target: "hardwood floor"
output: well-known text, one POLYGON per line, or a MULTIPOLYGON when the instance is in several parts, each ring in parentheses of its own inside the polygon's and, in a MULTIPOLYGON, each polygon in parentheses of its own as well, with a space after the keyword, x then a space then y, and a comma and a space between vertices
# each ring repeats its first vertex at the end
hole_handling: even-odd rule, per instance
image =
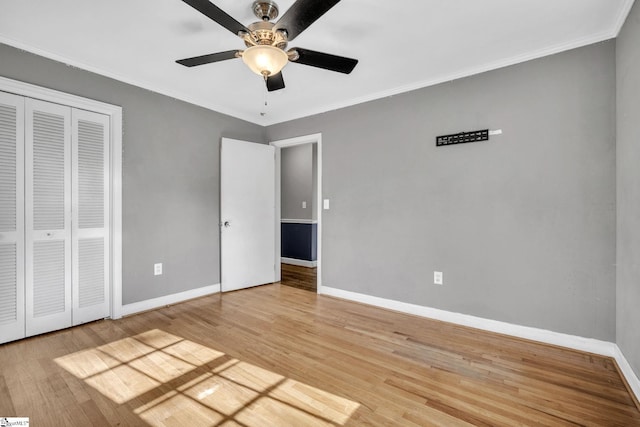
POLYGON ((317 291, 317 268, 311 268, 287 264, 281 264, 281 284, 297 288, 315 292, 317 291))
POLYGON ((101 321, 0 346, 0 416, 29 416, 32 426, 259 426, 484 426, 545 425, 640 426, 640 414, 624 384, 612 359, 475 330, 322 296, 293 287, 275 284, 210 296, 114 321, 101 321))

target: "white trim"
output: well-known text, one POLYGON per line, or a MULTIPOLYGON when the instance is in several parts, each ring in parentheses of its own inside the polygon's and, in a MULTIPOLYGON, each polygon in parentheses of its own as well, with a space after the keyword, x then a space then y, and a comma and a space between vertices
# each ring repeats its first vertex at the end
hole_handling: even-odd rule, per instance
POLYGON ((322 178, 323 180, 322 155, 322 134, 316 134, 317 141, 316 152, 316 167, 317 197, 315 205, 316 209, 317 227, 317 235, 316 239, 317 247, 317 270, 316 274, 317 292, 321 292, 322 286, 322 271, 321 267, 322 247, 322 211, 323 189, 322 178))
POLYGON ((276 120, 271 120, 267 117, 257 118, 253 115, 212 102, 211 99, 206 99, 177 91, 159 87, 152 83, 123 76, 92 66, 4 36, 0 36, 0 42, 38 55, 47 58, 151 91, 188 102, 220 113, 225 114, 263 126, 268 126, 347 107, 443 83, 547 56, 615 38, 621 29, 632 6, 634 0, 626 0, 618 18, 613 28, 594 35, 580 38, 568 42, 545 48, 532 52, 468 68, 464 70, 443 75, 433 79, 421 81, 375 93, 313 108, 292 110, 290 114, 276 120))
POLYGON ((310 143, 315 143, 321 141, 322 135, 321 133, 312 134, 303 136, 296 137, 275 141, 270 142, 269 144, 279 148, 283 148, 310 143))
POLYGON ((220 293, 220 284, 216 284, 168 295, 142 301, 123 305, 121 308, 121 315, 126 316, 142 312, 151 310, 165 306, 180 303, 188 300, 213 294, 220 293))
POLYGON ((123 173, 122 164, 123 160, 122 139, 123 133, 122 110, 119 106, 119 113, 111 115, 111 207, 112 211, 111 220, 111 278, 112 282, 111 295, 111 319, 117 319, 122 317, 121 311, 122 307, 122 280, 123 276, 122 263, 122 181, 123 173))
POLYGON ((44 101, 96 112, 108 115, 112 115, 122 111, 121 107, 90 99, 58 91, 11 79, 0 76, 0 90, 44 101))
POLYGON ((640 381, 618 346, 614 343, 536 328, 524 326, 458 313, 367 295, 330 287, 324 286, 317 292, 325 295, 410 314, 469 327, 563 347, 614 358, 636 398, 640 401, 640 381))
POLYGON ((23 96, 104 114, 110 117, 111 130, 110 134, 111 156, 111 189, 112 193, 111 218, 111 317, 115 319, 121 317, 122 295, 122 122, 122 107, 30 84, 11 79, 0 77, 0 91, 12 93, 23 96))
POLYGON ((614 356, 621 371, 633 393, 635 394, 637 400, 640 402, 640 380, 627 360, 619 347, 616 344, 615 349, 615 356, 614 356))
MULTIPOLYGON (((323 196, 322 185, 322 133, 317 133, 308 135, 296 137, 275 141, 271 141, 270 144, 276 147, 276 229, 276 265, 280 265, 282 261, 280 257, 281 252, 280 231, 280 178, 281 170, 280 163, 281 149, 287 147, 311 143, 316 143, 316 148, 317 192, 317 199, 315 204, 317 223, 317 271, 316 275, 317 289, 317 293, 321 293, 322 287, 322 200, 323 196)), ((278 270, 276 278, 280 279, 280 273, 278 270)))
POLYGON ((317 261, 313 261, 303 260, 291 258, 282 257, 281 259, 281 263, 286 264, 300 266, 309 268, 313 268, 317 267, 317 261))
POLYGON ((101 68, 89 65, 71 58, 56 54, 40 48, 0 35, 0 43, 1 43, 68 65, 128 84, 160 94, 170 97, 185 101, 198 106, 260 125, 263 125, 254 115, 234 109, 224 105, 212 102, 210 98, 202 98, 178 91, 160 87, 155 84, 142 80, 131 78, 105 70, 101 68))
POLYGON ((504 322, 458 313, 376 297, 324 286, 322 293, 327 295, 419 316, 484 330, 571 348, 592 353, 614 357, 615 353, 613 343, 555 332, 531 327, 516 325, 504 322))
POLYGON ((282 244, 281 240, 281 224, 278 220, 281 216, 281 150, 279 147, 275 147, 275 158, 274 162, 275 172, 275 199, 274 201, 276 206, 275 213, 275 249, 274 247, 275 255, 274 265, 275 275, 275 281, 280 282, 282 278, 281 269, 281 248, 282 244))
POLYGON ((290 223, 309 224, 317 224, 318 222, 317 220, 303 219, 281 219, 280 222, 283 223, 290 223))
POLYGON ((622 29, 633 6, 635 0, 626 0, 620 11, 619 15, 614 26, 612 33, 612 37, 617 37, 622 29))
POLYGON ((424 88, 441 84, 518 64, 578 48, 615 38, 616 34, 612 31, 605 31, 592 36, 577 39, 569 42, 545 48, 532 52, 472 67, 459 71, 443 75, 427 80, 420 81, 374 93, 330 104, 304 109, 299 108, 291 111, 292 113, 278 120, 269 120, 268 116, 260 125, 268 126, 332 111, 376 100, 401 94, 424 88))

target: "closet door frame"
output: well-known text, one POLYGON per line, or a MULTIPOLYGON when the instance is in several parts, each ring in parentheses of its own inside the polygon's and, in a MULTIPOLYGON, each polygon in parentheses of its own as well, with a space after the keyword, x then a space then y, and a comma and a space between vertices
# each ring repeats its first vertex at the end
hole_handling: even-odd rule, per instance
POLYGON ((109 116, 109 137, 110 170, 109 176, 110 220, 108 237, 110 252, 109 256, 110 300, 110 317, 114 319, 122 317, 122 147, 122 107, 26 83, 11 79, 0 77, 0 91, 44 101, 55 103, 79 109, 95 112, 109 116))

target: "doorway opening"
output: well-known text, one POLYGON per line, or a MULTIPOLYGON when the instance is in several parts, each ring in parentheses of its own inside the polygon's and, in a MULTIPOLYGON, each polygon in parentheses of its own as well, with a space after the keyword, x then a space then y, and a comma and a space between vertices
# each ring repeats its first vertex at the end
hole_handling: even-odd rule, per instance
POLYGON ((281 284, 318 293, 321 286, 321 207, 322 203, 321 178, 321 134, 307 136, 272 142, 276 149, 276 261, 277 279, 281 284))

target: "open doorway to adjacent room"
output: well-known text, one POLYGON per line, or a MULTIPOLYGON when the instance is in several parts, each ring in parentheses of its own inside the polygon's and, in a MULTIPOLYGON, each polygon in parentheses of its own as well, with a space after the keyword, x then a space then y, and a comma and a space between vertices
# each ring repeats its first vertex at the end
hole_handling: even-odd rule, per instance
POLYGON ((279 247, 275 249, 280 255, 280 272, 281 284, 315 292, 318 292, 320 262, 321 184, 321 146, 320 135, 319 134, 271 143, 277 147, 276 158, 276 175, 280 176, 276 180, 276 209, 280 214, 276 216, 279 221, 279 247))

